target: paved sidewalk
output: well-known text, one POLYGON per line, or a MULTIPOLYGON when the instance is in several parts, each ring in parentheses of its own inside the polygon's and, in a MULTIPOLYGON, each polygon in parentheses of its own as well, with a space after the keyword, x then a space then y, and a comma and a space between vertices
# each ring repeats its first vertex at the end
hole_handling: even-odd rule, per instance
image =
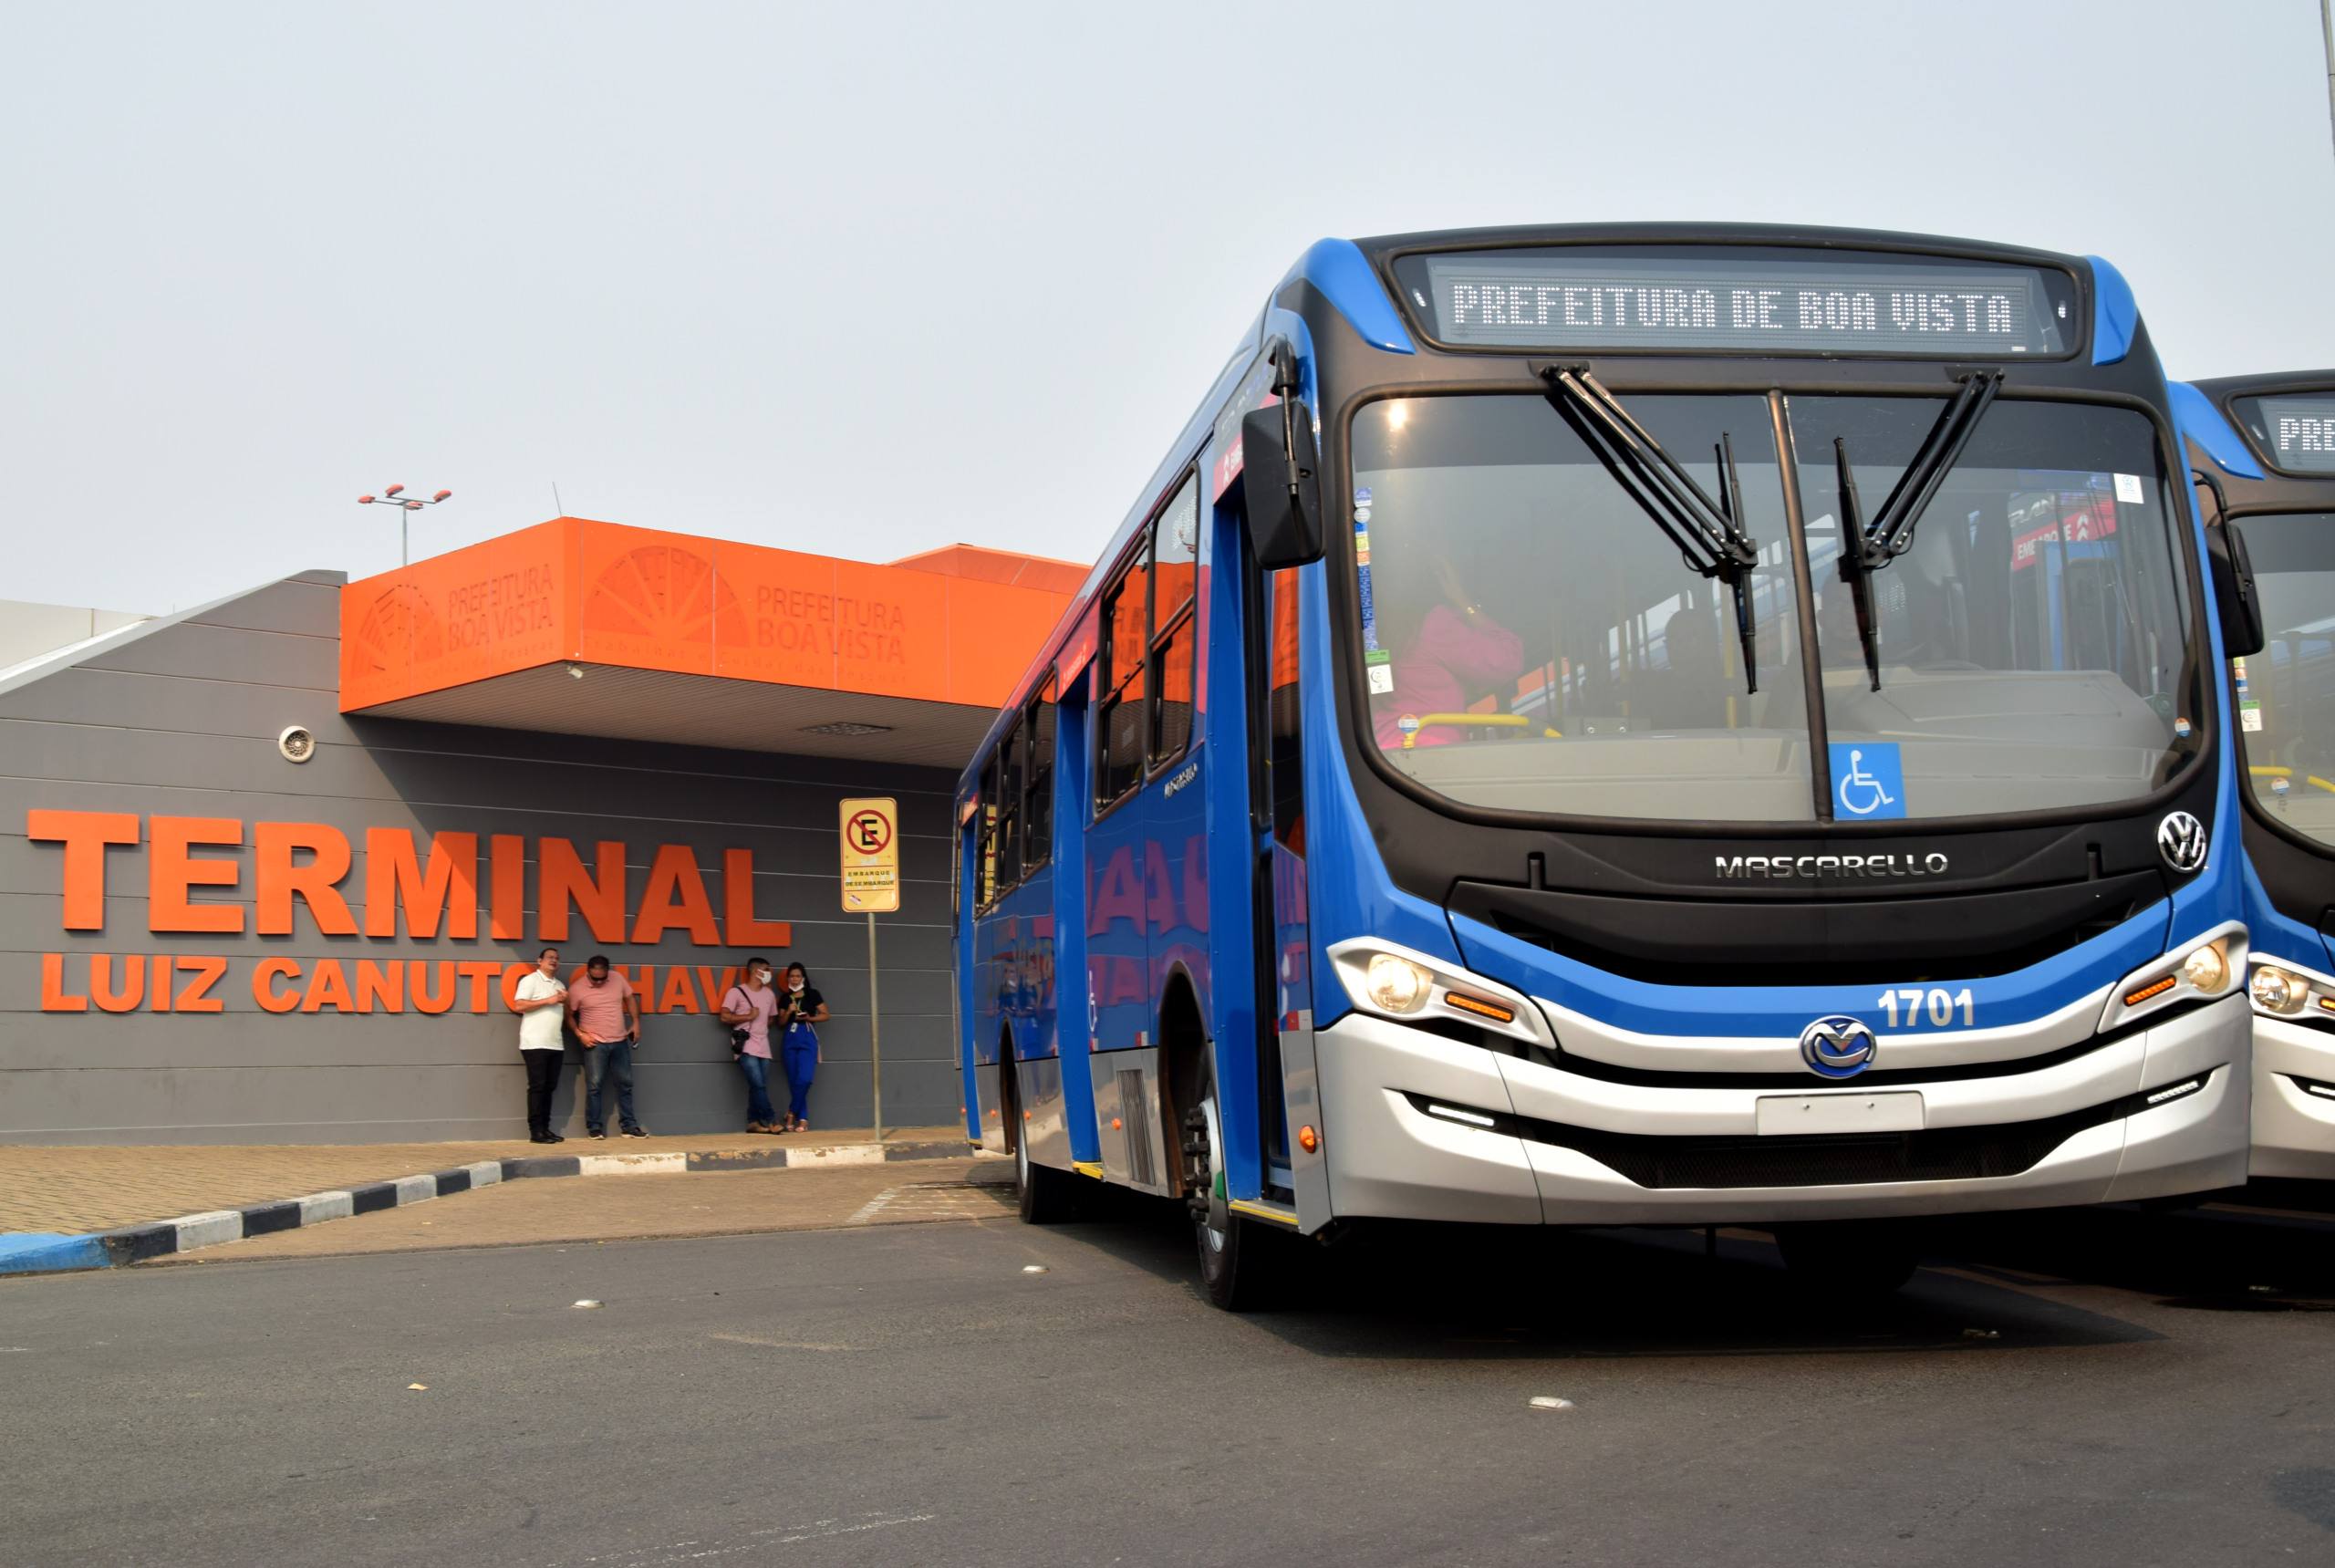
MULTIPOLYGON (((0 1232, 85 1233, 274 1200, 493 1160, 545 1156, 669 1153, 765 1155, 774 1148, 815 1148, 869 1142, 872 1128, 824 1130, 778 1137, 735 1133, 597 1141, 574 1137, 556 1146, 538 1146, 524 1140, 389 1145, 290 1146, 0 1147, 0 1232)), ((887 1129, 886 1144, 965 1141, 961 1127, 887 1129)))
POLYGON ((538 1244, 588 1244, 622 1240, 740 1234, 951 1220, 1014 1220, 1014 1195, 1007 1161, 930 1160, 843 1169, 634 1176, 619 1180, 526 1181, 492 1186, 441 1201, 356 1216, 347 1220, 231 1242, 141 1266, 194 1267, 248 1261, 538 1244))

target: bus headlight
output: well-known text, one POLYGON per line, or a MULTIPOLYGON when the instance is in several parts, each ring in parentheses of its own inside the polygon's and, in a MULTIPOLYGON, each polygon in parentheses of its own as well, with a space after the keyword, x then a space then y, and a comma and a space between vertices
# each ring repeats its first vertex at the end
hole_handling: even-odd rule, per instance
POLYGON ((2271 965, 2261 965, 2255 969, 2249 987, 2250 998, 2258 1008, 2272 1013, 2290 1014, 2300 1011, 2309 999, 2309 986, 2302 977, 2271 965))
POLYGON ((2223 990, 2230 980, 2230 966, 2216 943, 2200 947, 2188 955, 2182 966, 2183 978, 2198 992, 2208 995, 2215 994, 2223 990))
POLYGON ((2112 990, 2098 1027, 2108 1032, 2157 1010, 2228 996, 2251 976, 2247 932, 2241 923, 2231 921, 2215 930, 2193 938, 2164 956, 2125 975, 2112 990))
POLYGON ((1380 953, 1373 955, 1366 965, 1365 987, 1370 1000, 1385 1011, 1397 1014, 1412 1012, 1424 1004, 1430 992, 1432 976, 1419 966, 1393 954, 1380 953))

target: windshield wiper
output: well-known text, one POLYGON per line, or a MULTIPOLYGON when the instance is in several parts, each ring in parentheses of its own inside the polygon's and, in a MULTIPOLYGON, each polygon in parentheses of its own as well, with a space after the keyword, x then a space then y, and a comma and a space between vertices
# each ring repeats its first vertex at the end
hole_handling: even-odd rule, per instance
POLYGON ((1741 490, 1728 437, 1723 432, 1715 452, 1720 496, 1715 501, 1583 366, 1548 366, 1539 372, 1549 387, 1548 399, 1627 494, 1671 540, 1689 569, 1707 578, 1726 582, 1733 594, 1748 692, 1757 693, 1755 633, 1750 576, 1759 562, 1759 549, 1741 524, 1741 490))
POLYGON ((1946 475, 1957 461, 2000 387, 2004 372, 1982 369, 1963 379, 1960 390, 1942 412, 1870 524, 1863 522, 1844 440, 1835 438, 1836 471, 1842 511, 1839 575, 1851 590, 1860 641, 1873 691, 1881 690, 1878 631, 1871 594, 1871 576, 1911 549, 1915 526, 1946 475))

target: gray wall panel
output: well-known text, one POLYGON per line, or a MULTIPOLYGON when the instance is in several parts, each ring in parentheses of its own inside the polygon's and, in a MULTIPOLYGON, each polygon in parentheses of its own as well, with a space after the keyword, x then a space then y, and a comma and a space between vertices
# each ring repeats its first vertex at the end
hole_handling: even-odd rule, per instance
POLYGON ((188 623, 303 635, 337 641, 340 596, 339 586, 286 578, 188 617, 188 623))
MULTIPOLYGON (((955 1121, 960 1103, 949 1021, 950 773, 939 770, 337 716, 335 590, 327 584, 281 583, 99 655, 0 699, 0 1142, 362 1141, 508 1136, 521 1127, 516 1019, 494 1002, 484 1017, 468 1012, 468 981, 453 1012, 269 1013, 253 1002, 250 975, 262 958, 337 959, 353 982, 357 961, 520 962, 538 946, 536 841, 566 836, 584 852, 603 837, 627 844, 628 936, 659 845, 688 844, 718 917, 722 915, 721 850, 754 851, 758 917, 793 921, 793 944, 765 956, 808 964, 837 1015, 823 1031, 832 1062, 812 1101, 821 1126, 864 1125, 867 1118, 866 925, 836 908, 835 801, 848 794, 891 794, 902 803, 904 911, 881 919, 887 1117, 896 1125, 955 1121), (300 900, 293 937, 149 932, 145 845, 109 851, 105 930, 62 930, 62 846, 26 839, 26 811, 43 807, 240 818, 246 845, 196 852, 241 866, 241 885, 216 896, 252 909, 255 823, 325 822, 351 839, 352 867, 337 887, 362 924, 367 827, 478 833, 484 885, 491 834, 526 837, 526 937, 517 940, 319 936, 300 900), (85 994, 89 953, 226 957, 215 1015, 40 1012, 41 954, 64 953, 67 992, 85 994), (325 742, 314 762, 296 767, 275 753, 275 732, 297 721, 325 742)), ((742 1124, 743 1087, 711 1016, 679 1012, 648 1017, 638 1072, 642 1114, 659 1131, 721 1131, 742 1124)), ((660 996, 671 967, 728 969, 746 956, 734 947, 696 947, 680 929, 650 946, 597 940, 578 914, 563 946, 570 966, 601 947, 620 965, 655 964, 660 996)))
POLYGON ((301 722, 325 743, 358 744, 354 733, 321 694, 300 689, 249 686, 230 681, 96 670, 84 666, 68 669, 0 697, 0 718, 80 724, 100 711, 109 724, 135 729, 264 738, 271 746, 285 725, 301 722))
POLYGON ((84 663, 89 668, 242 681, 263 687, 306 689, 320 693, 336 693, 338 686, 337 639, 182 621, 95 655, 84 663))

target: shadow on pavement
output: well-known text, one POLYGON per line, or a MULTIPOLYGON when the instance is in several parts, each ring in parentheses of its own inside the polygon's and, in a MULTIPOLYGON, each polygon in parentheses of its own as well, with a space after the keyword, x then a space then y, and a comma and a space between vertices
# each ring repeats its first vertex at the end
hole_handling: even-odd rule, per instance
MULTIPOLYGON (((2070 1289, 2104 1287, 2163 1307, 2231 1312, 2335 1312, 2335 1184, 2282 1182, 2201 1196, 2191 1204, 2053 1210, 1946 1218, 1924 1224, 1925 1266, 1902 1292, 1864 1300, 1820 1300, 1797 1286, 1761 1232, 1729 1229, 1708 1257, 1701 1231, 1551 1231, 1387 1222, 1356 1228, 1332 1246, 1293 1242, 1297 1265, 1284 1307, 1249 1319, 1291 1344, 1322 1355, 1410 1358, 1826 1355, 2095 1345, 2161 1339, 2160 1332, 2118 1316, 2110 1303, 2076 1304, 2063 1298, 2070 1289)), ((1181 1205, 1099 1187, 1063 1234, 1199 1296, 1191 1238, 1181 1205)))

